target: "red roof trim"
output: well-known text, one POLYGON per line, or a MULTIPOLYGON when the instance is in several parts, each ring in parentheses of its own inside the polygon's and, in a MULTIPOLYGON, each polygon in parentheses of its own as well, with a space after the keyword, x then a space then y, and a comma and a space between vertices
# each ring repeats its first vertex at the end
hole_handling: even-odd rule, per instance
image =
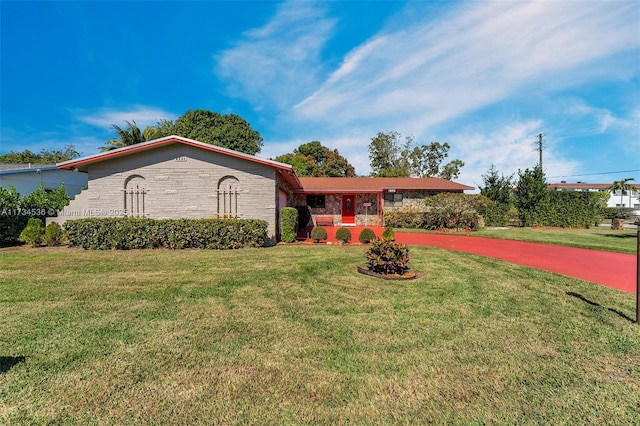
POLYGON ((400 191, 413 191, 454 192, 461 192, 474 189, 473 187, 438 178, 380 178, 358 177, 351 178, 329 177, 302 177, 300 180, 302 184, 302 188, 296 193, 379 193, 393 189, 400 191))

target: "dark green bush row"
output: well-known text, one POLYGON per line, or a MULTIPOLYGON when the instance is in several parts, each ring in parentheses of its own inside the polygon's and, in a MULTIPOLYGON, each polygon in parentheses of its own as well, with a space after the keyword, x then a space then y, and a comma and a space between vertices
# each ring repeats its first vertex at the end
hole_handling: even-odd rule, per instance
POLYGON ((216 249, 237 249, 245 247, 260 247, 265 245, 267 222, 260 220, 230 219, 165 219, 161 220, 138 218, 92 218, 68 221, 63 226, 67 232, 68 245, 97 250, 118 249, 166 248, 173 249, 197 248, 216 249))
POLYGON ((575 228, 588 228, 597 224, 602 220, 603 209, 606 204, 607 194, 592 192, 549 191, 534 211, 519 211, 524 224, 531 226, 568 227, 575 228))
MULTIPOLYGON (((510 204, 506 203, 500 203, 492 200, 486 199, 486 203, 481 204, 478 209, 478 213, 484 218, 485 226, 491 226, 496 227, 507 226, 510 224, 511 216, 510 214, 511 208, 510 204)), ((517 210, 514 215, 517 217, 517 210)))
MULTIPOLYGON (((481 195, 463 194, 439 194, 425 199, 425 203, 431 211, 425 212, 385 212, 383 217, 385 225, 397 228, 450 229, 476 229, 480 226, 482 217, 486 226, 503 226, 521 223, 527 226, 539 226, 588 228, 598 223, 604 216, 607 194, 592 192, 547 191, 537 205, 529 211, 516 211, 508 204, 496 203, 481 195)), ((621 214, 619 211, 611 214, 621 214)))
POLYGON ((69 198, 62 183, 58 189, 48 192, 45 191, 42 185, 36 190, 28 195, 22 195, 17 192, 13 186, 8 189, 0 188, 0 247, 18 244, 20 234, 27 225, 29 218, 37 218, 43 221, 46 217, 56 216, 58 211, 69 204, 69 198))
POLYGON ((295 241, 297 236, 298 224, 298 209, 291 207, 283 207, 281 210, 280 222, 281 228, 281 240, 284 242, 291 243, 295 241))

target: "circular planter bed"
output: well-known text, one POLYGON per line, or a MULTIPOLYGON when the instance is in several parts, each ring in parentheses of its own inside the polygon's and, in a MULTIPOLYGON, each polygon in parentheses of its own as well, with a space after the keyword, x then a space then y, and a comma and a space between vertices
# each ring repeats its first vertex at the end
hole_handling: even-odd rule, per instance
POLYGON ((382 274, 371 271, 367 268, 358 266, 357 269, 359 273, 387 280, 408 280, 417 278, 415 272, 406 272, 402 275, 396 274, 382 274))

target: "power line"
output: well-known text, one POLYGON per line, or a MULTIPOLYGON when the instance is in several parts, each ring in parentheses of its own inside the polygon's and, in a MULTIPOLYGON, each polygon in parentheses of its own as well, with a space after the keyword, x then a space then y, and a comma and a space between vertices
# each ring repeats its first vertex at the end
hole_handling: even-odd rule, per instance
POLYGON ((599 175, 605 175, 610 174, 625 173, 640 172, 640 170, 624 170, 622 171, 598 172, 599 173, 581 174, 567 175, 559 176, 551 176, 548 178, 553 178, 572 177, 592 176, 599 175))

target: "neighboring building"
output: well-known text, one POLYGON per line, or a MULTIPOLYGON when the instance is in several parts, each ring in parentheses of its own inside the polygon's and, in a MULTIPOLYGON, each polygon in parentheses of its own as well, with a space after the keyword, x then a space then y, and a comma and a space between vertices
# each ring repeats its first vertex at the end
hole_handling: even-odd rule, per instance
POLYGON ((294 205, 310 206, 314 220, 320 216, 335 224, 350 225, 382 225, 382 215, 384 210, 423 211, 425 207, 423 199, 427 196, 442 192, 451 192, 462 193, 475 188, 440 178, 382 178, 358 177, 354 178, 322 177, 301 177, 302 188, 294 191, 294 205))
POLYGON ((57 190, 62 182, 67 193, 71 197, 80 193, 85 186, 86 188, 88 180, 86 173, 78 173, 68 170, 62 170, 51 164, 0 164, 0 187, 9 189, 12 185, 20 195, 28 195, 37 189, 42 185, 45 191, 57 190))
MULTIPOLYGON (((624 191, 621 195, 621 191, 614 191, 610 193, 607 203, 607 207, 619 207, 632 208, 637 211, 640 211, 640 184, 632 184, 636 191, 624 191)), ((611 184, 597 184, 581 182, 573 183, 564 182, 549 184, 547 188, 558 191, 573 191, 596 192, 601 192, 606 193, 611 186, 611 184)))
POLYGON ((171 136, 60 163, 58 169, 82 171, 88 175, 88 187, 51 221, 63 222, 67 220, 89 217, 114 217, 123 216, 161 218, 230 218, 261 219, 267 221, 269 243, 275 243, 279 238, 279 216, 281 208, 287 206, 309 205, 316 220, 320 216, 329 217, 334 224, 381 224, 383 209, 413 209, 424 208, 422 200, 425 195, 441 192, 461 192, 474 188, 439 178, 298 178, 292 166, 181 137, 171 136))

